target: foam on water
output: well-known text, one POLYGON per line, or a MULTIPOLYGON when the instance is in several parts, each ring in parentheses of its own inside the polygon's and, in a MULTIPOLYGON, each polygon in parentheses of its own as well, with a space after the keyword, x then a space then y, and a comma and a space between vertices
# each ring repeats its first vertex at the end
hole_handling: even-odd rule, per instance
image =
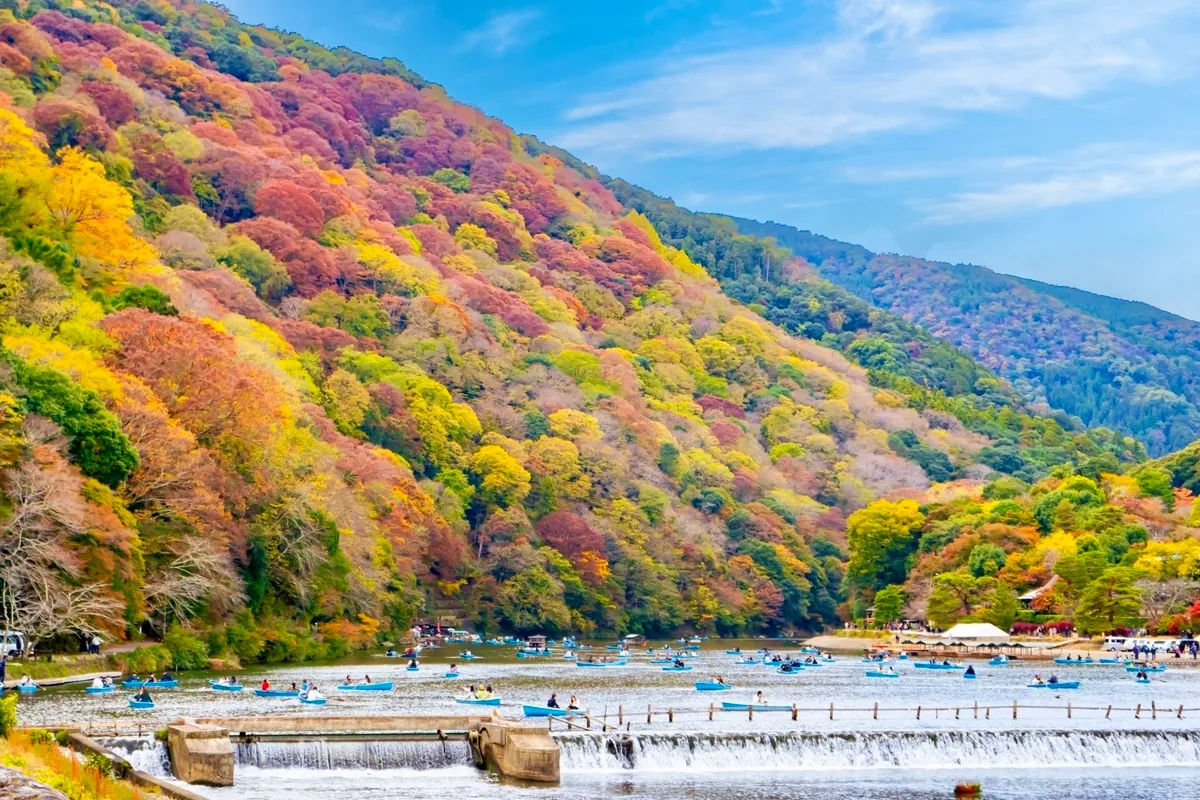
POLYGON ((313 739, 301 742, 255 742, 234 744, 237 766, 251 766, 267 769, 304 769, 319 770, 360 769, 377 770, 406 769, 418 771, 438 769, 472 764, 470 749, 465 741, 428 742, 374 742, 313 739))
POLYGON ((970 767, 991 768, 1200 766, 1200 731, 1051 731, 1007 730, 1003 731, 963 731, 808 733, 749 733, 727 734, 687 733, 571 734, 556 737, 562 749, 563 772, 627 770, 654 772, 833 771, 898 768, 937 769, 970 767))

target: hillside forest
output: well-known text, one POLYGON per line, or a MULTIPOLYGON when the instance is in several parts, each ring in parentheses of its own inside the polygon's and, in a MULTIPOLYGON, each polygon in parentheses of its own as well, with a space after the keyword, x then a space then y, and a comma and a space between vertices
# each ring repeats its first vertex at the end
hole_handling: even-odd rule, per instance
POLYGON ((1073 625, 1088 632, 1135 626, 1173 629, 1191 619, 1200 569, 1195 456, 1150 462, 1136 438, 1029 405, 1016 388, 962 351, 813 274, 777 244, 641 193, 636 203, 584 164, 452 99, 393 59, 376 60, 240 21, 216 5, 163 0, 5 3, 0 4, 0 599, 6 626, 26 631, 40 647, 68 647, 81 632, 115 638, 163 637, 177 666, 332 657, 399 636, 417 619, 454 619, 483 632, 667 635, 686 630, 726 635, 807 631, 875 615, 1073 625), (1019 609, 1016 594, 1060 577, 1038 608, 1019 609), (695 228, 681 241, 665 213, 695 228))

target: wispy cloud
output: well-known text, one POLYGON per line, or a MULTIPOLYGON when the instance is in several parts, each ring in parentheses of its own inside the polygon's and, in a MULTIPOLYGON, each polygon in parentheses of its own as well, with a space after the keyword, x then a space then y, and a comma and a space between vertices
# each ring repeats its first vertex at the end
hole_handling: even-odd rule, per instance
POLYGON ((946 201, 922 205, 928 223, 951 224, 980 221, 1058 207, 1093 203, 1122 198, 1168 194, 1200 185, 1200 150, 1175 150, 1145 153, 1130 152, 1128 148, 1113 147, 1109 148, 1088 148, 1069 155, 1039 175, 1027 175, 1023 178, 984 189, 954 194, 946 201))
POLYGON ((459 51, 481 51, 497 56, 503 55, 538 38, 540 34, 535 26, 542 16, 540 11, 531 8, 494 13, 479 26, 466 32, 459 41, 458 46, 459 51))
POLYGON ((679 57, 680 48, 649 68, 650 77, 591 98, 567 112, 568 129, 559 140, 571 147, 637 151, 649 155, 696 151, 815 147, 873 133, 938 125, 958 113, 1014 109, 1037 99, 1072 100, 1127 81, 1153 82, 1177 77, 1194 52, 1182 21, 1200 14, 1198 4, 1185 0, 1008 0, 1004 3, 962 0, 839 0, 836 30, 822 38, 803 40, 805 33, 779 33, 773 45, 694 47, 692 56, 679 57))

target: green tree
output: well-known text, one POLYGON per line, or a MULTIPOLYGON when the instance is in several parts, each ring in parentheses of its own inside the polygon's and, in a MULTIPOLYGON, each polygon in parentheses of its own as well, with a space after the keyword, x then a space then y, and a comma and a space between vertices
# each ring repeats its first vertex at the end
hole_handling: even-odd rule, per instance
POLYGON ((997 581, 987 600, 988 606, 981 616, 984 621, 988 622, 1005 631, 1009 630, 1021 610, 1019 598, 1015 590, 1005 582, 997 581))
POLYGON ((917 533, 924 522, 924 517, 914 500, 893 501, 877 501, 854 513, 846 520, 850 553, 847 575, 860 589, 873 589, 887 584, 902 583, 905 578, 905 561, 918 544, 917 533))
POLYGON ((502 448, 496 445, 486 445, 478 450, 472 458, 471 465, 472 470, 478 477, 481 497, 487 502, 506 507, 524 500, 531 490, 531 475, 517 460, 502 448))
POLYGON ((1157 497, 1161 499, 1168 510, 1174 509, 1174 496, 1171 472, 1159 466, 1148 466, 1138 471, 1135 477, 1141 497, 1157 497))
POLYGON ((964 617, 972 615, 986 600, 986 590, 991 587, 992 579, 977 579, 967 573, 957 572, 938 574, 934 579, 933 589, 928 599, 926 613, 928 620, 935 626, 942 629, 948 628, 964 617))
POLYGON ((445 186, 457 193, 461 193, 469 191, 471 187, 470 178, 466 175, 456 170, 449 168, 441 168, 433 173, 432 180, 445 186))
POLYGON ((1080 631, 1086 633, 1102 633, 1123 627, 1136 627, 1142 623, 1142 592, 1135 585, 1137 574, 1133 569, 1125 567, 1111 567, 1086 587, 1075 613, 1075 623, 1080 631))
POLYGON ((571 622, 570 612, 563 598, 564 585, 539 565, 533 565, 504 582, 497 597, 497 612, 508 628, 518 633, 542 632, 553 635, 569 631, 571 622))
POLYGON ((1004 566, 1007 557, 1003 549, 996 545, 985 542, 975 546, 971 551, 968 560, 968 567, 972 575, 976 577, 993 576, 1004 566))
POLYGON ((906 594, 899 585, 891 585, 882 589, 875 595, 873 605, 873 617, 877 625, 883 626, 903 617, 903 607, 906 600, 906 594))

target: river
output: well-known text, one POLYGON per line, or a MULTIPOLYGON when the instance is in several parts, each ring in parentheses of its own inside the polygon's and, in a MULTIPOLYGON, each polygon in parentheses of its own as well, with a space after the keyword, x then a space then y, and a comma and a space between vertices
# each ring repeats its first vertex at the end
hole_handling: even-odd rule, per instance
MULTIPOLYGON (((691 672, 670 674, 638 655, 628 666, 587 670, 555 656, 517 660, 511 647, 473 647, 480 660, 462 661, 453 646, 426 655, 418 672, 408 672, 401 661, 369 656, 335 664, 255 667, 240 674, 245 684, 315 680, 331 695, 329 706, 314 709, 289 701, 210 691, 205 674, 186 675, 180 690, 156 692, 157 708, 148 714, 129 710, 124 696, 88 696, 79 688, 51 690, 21 698, 20 717, 24 724, 139 719, 149 726, 186 716, 234 716, 264 714, 457 714, 466 709, 452 701, 469 684, 490 684, 504 700, 502 714, 520 717, 522 703, 541 705, 555 691, 561 702, 573 693, 595 718, 592 732, 561 733, 563 783, 557 788, 519 786, 476 772, 462 743, 284 744, 239 747, 237 787, 203 792, 216 800, 418 797, 569 798, 614 795, 632 798, 702 797, 718 799, 947 797, 958 781, 982 781, 988 798, 1145 797, 1192 792, 1191 779, 1200 763, 1200 667, 1176 663, 1145 686, 1117 666, 1050 666, 1043 662, 995 667, 974 661, 979 678, 914 668, 912 662, 896 662, 899 679, 867 679, 858 657, 839 655, 836 662, 788 676, 761 666, 737 666, 724 649, 739 645, 749 653, 764 644, 757 641, 706 643, 691 672), (800 707, 796 722, 790 713, 717 712, 709 722, 710 703, 747 702, 761 689, 770 703, 800 707), (338 693, 332 687, 348 674, 359 677, 396 682, 390 693, 338 693), (1034 673, 1082 681, 1078 690, 1029 689, 1034 673), (692 683, 720 673, 734 688, 722 693, 698 693, 692 683), (457 662, 463 677, 450 681, 443 676, 450 661, 457 662), (614 727, 623 716, 627 731, 601 733, 601 719, 614 727), (653 722, 646 723, 647 705, 655 711, 653 722)), ((151 748, 136 757, 149 766, 162 756, 151 748)))

